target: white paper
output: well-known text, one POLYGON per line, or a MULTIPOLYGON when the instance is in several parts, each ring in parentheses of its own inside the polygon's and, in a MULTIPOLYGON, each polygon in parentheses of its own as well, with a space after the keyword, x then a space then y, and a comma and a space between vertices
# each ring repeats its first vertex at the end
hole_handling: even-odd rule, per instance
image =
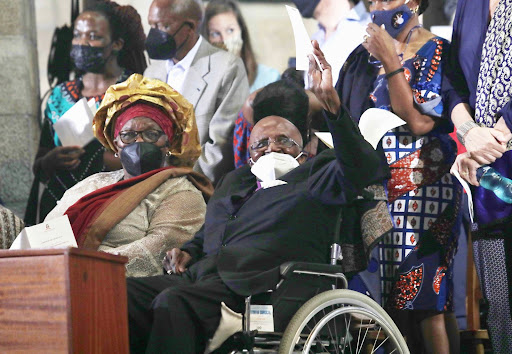
POLYGON ((294 35, 296 51, 296 70, 303 70, 307 71, 309 68, 309 62, 308 55, 312 54, 314 57, 320 70, 323 71, 318 59, 313 53, 313 47, 310 39, 301 17, 300 12, 296 8, 285 5, 291 22, 294 35))
POLYGON ((474 216, 473 203, 471 190, 469 185, 464 179, 463 180, 458 172, 459 171, 453 170, 453 174, 457 179, 463 187, 463 188, 467 194, 468 200, 468 206, 471 223, 474 223, 474 216))
POLYGON ((359 128, 361 133, 365 139, 367 141, 376 149, 378 144, 386 132, 399 126, 407 124, 406 122, 392 112, 382 109, 374 108, 370 108, 361 115, 359 122, 359 128))
POLYGON ((39 249, 58 248, 77 247, 76 239, 74 235, 67 215, 66 215, 29 227, 24 228, 14 241, 10 248, 11 249, 39 249))
POLYGON ((98 109, 98 104, 97 104, 95 99, 93 98, 92 98, 87 101, 87 104, 90 110, 93 117, 96 113, 98 109))
POLYGON ((327 146, 331 149, 335 147, 334 146, 332 137, 331 133, 327 132, 315 132, 315 135, 327 146))
POLYGON ((94 139, 94 137, 92 129, 93 115, 85 98, 82 98, 66 112, 64 114, 53 126, 63 146, 84 146, 94 139))
POLYGON ((274 332, 273 307, 272 305, 250 305, 250 330, 257 330, 260 332, 274 332))

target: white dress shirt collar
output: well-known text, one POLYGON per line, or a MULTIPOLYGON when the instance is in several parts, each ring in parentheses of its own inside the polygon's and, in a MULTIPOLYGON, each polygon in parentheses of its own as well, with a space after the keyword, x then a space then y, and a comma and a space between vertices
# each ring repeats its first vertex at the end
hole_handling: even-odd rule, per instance
POLYGON ((172 59, 166 60, 167 78, 167 83, 176 90, 182 94, 182 89, 185 78, 197 53, 201 43, 203 39, 200 35, 195 44, 192 48, 186 55, 183 59, 176 63, 174 63, 172 59))

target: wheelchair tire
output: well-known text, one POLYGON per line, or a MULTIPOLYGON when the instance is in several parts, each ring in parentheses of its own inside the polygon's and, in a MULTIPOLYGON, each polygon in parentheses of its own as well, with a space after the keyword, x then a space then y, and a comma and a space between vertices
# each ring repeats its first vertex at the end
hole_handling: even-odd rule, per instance
POLYGON ((366 295, 350 290, 332 290, 321 293, 311 299, 302 306, 292 318, 283 335, 279 349, 279 354, 306 353, 345 353, 362 352, 363 346, 367 349, 370 345, 370 353, 382 346, 386 353, 396 353, 409 354, 409 350, 401 333, 384 309, 366 295))

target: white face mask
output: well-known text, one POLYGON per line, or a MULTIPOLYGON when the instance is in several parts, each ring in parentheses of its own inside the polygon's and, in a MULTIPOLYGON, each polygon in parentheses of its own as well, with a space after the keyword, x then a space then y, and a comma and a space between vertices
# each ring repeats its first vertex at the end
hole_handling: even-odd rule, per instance
POLYGON ((241 50, 243 45, 243 41, 241 36, 241 32, 237 33, 239 34, 233 36, 229 38, 224 41, 224 44, 228 51, 236 56, 240 56, 241 54, 241 50))
POLYGON ((255 162, 251 168, 251 171, 260 181, 265 182, 276 180, 290 171, 299 166, 297 159, 303 155, 303 151, 295 158, 288 154, 279 153, 275 152, 271 152, 262 156, 255 162))

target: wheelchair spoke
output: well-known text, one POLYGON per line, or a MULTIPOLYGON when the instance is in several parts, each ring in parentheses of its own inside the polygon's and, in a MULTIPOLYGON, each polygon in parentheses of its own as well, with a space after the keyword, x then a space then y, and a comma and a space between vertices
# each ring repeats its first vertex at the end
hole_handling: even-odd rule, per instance
MULTIPOLYGON (((350 327, 352 316, 348 315, 344 315, 345 327, 345 337, 344 342, 345 348, 347 344, 346 344, 349 338, 350 332, 350 327), (347 317, 348 319, 348 324, 347 321, 347 317)), ((350 351, 350 353, 353 353, 352 346, 352 341, 348 342, 348 344, 350 351)))

